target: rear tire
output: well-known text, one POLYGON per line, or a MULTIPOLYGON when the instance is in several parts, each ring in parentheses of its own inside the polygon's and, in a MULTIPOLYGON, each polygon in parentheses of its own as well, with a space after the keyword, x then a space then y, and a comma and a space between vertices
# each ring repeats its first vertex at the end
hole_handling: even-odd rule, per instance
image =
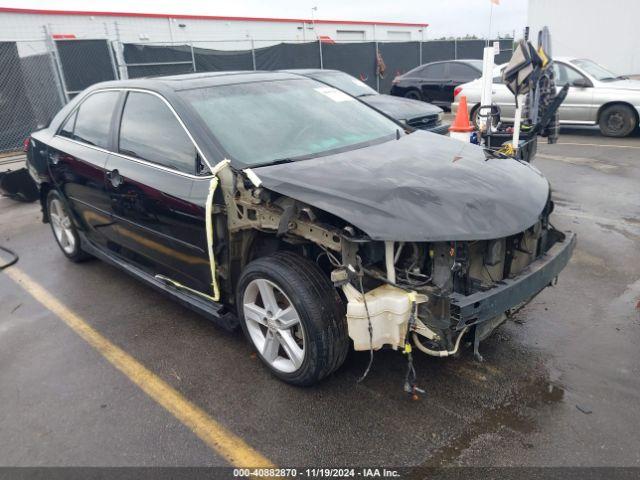
POLYGON ((344 361, 349 345, 344 307, 335 289, 317 265, 302 257, 288 252, 280 252, 255 260, 246 267, 240 278, 237 289, 238 316, 245 335, 255 348, 259 357, 274 375, 285 382, 299 386, 308 386, 318 382, 340 367, 344 361))
POLYGON ((421 94, 419 90, 415 89, 411 89, 404 94, 405 98, 422 101, 423 99, 421 94))
POLYGON ((601 133, 605 136, 614 137, 624 137, 629 135, 635 128, 638 122, 634 110, 629 106, 620 104, 616 104, 605 108, 601 113, 599 119, 599 125, 601 133))
POLYGON ((51 226, 54 237, 62 252, 67 258, 74 262, 82 262, 92 257, 88 254, 81 249, 81 241, 65 202, 61 195, 55 190, 51 190, 47 196, 47 217, 51 226))

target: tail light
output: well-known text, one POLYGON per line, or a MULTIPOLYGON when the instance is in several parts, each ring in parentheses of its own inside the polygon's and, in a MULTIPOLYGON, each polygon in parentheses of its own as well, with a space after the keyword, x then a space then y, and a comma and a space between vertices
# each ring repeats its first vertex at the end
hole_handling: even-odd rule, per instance
POLYGON ((24 139, 23 144, 23 150, 24 152, 28 152, 30 144, 31 137, 28 137, 24 139))
POLYGON ((454 90, 454 99, 463 91, 462 87, 456 87, 454 90))

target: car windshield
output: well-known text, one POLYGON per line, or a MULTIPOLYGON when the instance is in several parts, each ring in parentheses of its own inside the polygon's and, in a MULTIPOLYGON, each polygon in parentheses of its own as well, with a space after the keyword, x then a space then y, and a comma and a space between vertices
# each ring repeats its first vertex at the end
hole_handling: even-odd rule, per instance
POLYGON ((616 80, 619 76, 591 60, 585 59, 576 59, 571 61, 571 63, 579 67, 591 76, 599 81, 616 80))
POLYGON ((319 72, 308 75, 311 77, 334 87, 356 97, 379 94, 375 90, 367 85, 363 82, 345 73, 339 72, 319 72))
POLYGON ((399 134, 399 126, 374 110, 341 91, 313 80, 303 78, 295 80, 282 80, 224 85, 180 91, 181 95, 195 110, 213 135, 232 158, 246 166, 259 166, 273 163, 313 157, 356 148, 392 139, 399 134))

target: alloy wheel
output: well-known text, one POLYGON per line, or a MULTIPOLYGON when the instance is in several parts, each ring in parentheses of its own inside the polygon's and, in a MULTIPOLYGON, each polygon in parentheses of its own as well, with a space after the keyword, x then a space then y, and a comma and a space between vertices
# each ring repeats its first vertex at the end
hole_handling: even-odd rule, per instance
POLYGON ((55 236, 64 252, 70 255, 74 253, 76 246, 76 239, 73 232, 71 219, 66 212, 64 207, 59 199, 55 198, 51 200, 49 210, 49 216, 55 236))
POLYGON ((286 373, 294 372, 300 368, 305 358, 305 345, 304 332, 298 312, 284 292, 275 284, 265 279, 255 279, 248 284, 243 295, 243 311, 247 329, 252 341, 264 360, 274 369, 286 373))

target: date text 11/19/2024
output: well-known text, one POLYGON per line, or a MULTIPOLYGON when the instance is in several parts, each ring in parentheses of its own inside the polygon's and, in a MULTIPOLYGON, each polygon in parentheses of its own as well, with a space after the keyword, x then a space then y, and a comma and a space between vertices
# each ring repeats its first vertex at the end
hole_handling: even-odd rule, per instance
POLYGON ((233 477, 283 477, 294 478, 298 477, 319 478, 396 478, 401 476, 397 470, 384 468, 306 468, 302 469, 288 468, 258 468, 254 469, 233 469, 233 477))

